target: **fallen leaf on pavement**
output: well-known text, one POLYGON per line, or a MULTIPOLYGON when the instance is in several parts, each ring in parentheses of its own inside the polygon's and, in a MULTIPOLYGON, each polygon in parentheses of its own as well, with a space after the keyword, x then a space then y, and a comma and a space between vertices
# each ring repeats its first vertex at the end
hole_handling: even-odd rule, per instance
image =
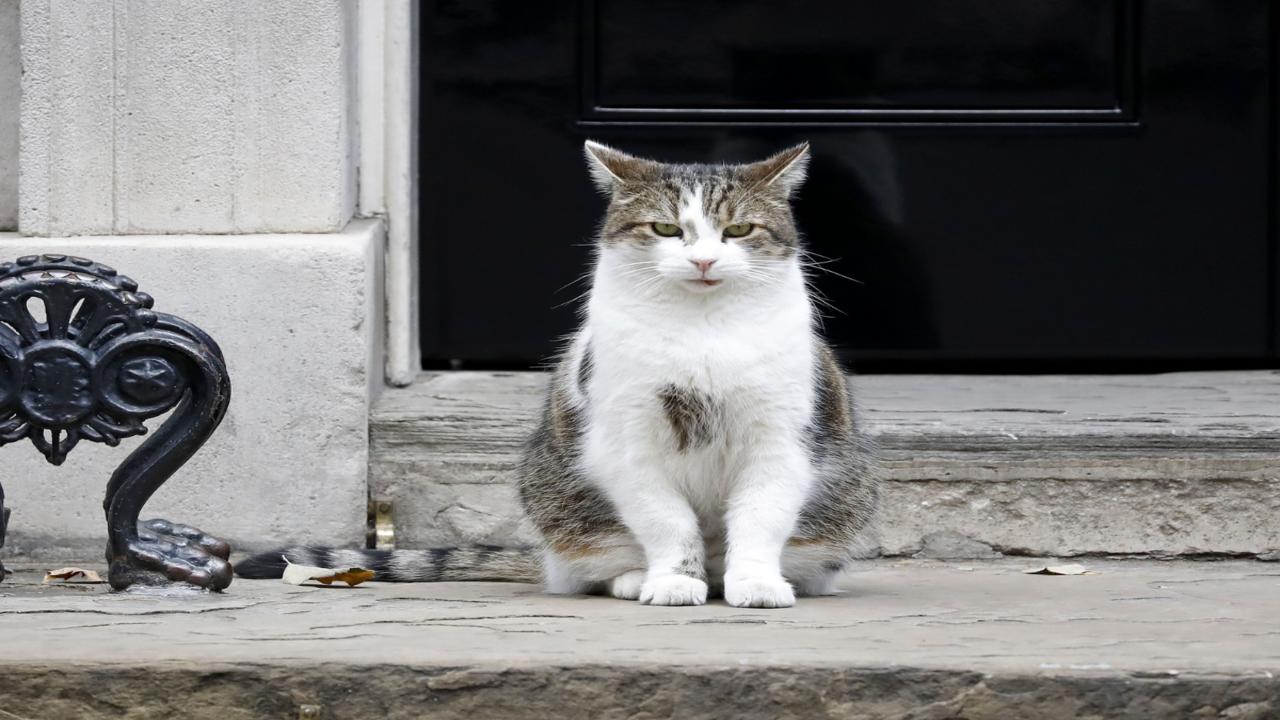
POLYGON ((1067 564, 1069 565, 1051 566, 1028 570, 1023 570, 1024 574, 1061 575, 1075 575, 1098 574, 1088 570, 1085 566, 1077 564, 1067 564))
POLYGON ((73 567, 68 567, 47 572, 43 582, 48 583, 56 579, 66 580, 71 582, 86 583, 102 583, 103 581, 97 572, 73 567), (74 579, 83 575, 82 581, 74 579))
POLYGON ((376 574, 372 571, 360 568, 351 568, 341 571, 328 568, 323 568, 294 564, 285 559, 287 566, 283 575, 283 580, 288 583, 298 585, 310 580, 315 580, 324 584, 329 585, 336 581, 344 582, 350 586, 355 586, 373 578, 376 574))

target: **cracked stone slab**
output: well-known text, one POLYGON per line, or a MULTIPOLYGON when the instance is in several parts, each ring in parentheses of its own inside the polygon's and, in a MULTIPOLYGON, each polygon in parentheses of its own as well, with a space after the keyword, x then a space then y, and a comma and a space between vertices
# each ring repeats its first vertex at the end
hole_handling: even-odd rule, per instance
POLYGON ((879 560, 864 563, 844 580, 838 596, 806 599, 786 610, 735 609, 717 600, 703 607, 659 608, 604 597, 545 596, 537 586, 499 583, 363 584, 355 588, 293 586, 277 581, 236 581, 226 594, 182 597, 108 593, 103 586, 40 585, 41 574, 21 571, 0 586, 0 692, 6 712, 21 718, 295 718, 297 703, 320 704, 325 718, 936 718, 1275 718, 1280 710, 1280 570, 1259 561, 1089 561, 1093 576, 1023 575, 1042 560, 1004 558, 984 561, 879 560))
MULTIPOLYGON (((923 550, 925 537, 946 531, 1004 553, 1066 556, 1091 553, 1184 554, 1262 554, 1280 550, 1280 372, 1270 370, 1124 376, 860 376, 854 380, 869 428, 880 444, 887 481, 880 538, 885 554, 910 555, 923 550)), ((375 497, 395 500, 397 542, 404 547, 430 547, 466 543, 523 544, 534 537, 522 523, 513 483, 520 445, 535 424, 546 382, 546 373, 461 372, 425 373, 412 388, 387 392, 373 409, 370 424, 370 488, 375 497)))

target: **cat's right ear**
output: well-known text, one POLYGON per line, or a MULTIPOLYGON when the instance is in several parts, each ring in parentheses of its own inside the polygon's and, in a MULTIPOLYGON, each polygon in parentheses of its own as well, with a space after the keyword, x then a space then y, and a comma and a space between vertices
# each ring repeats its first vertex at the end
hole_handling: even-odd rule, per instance
POLYGON ((590 172, 597 187, 603 194, 610 195, 628 182, 645 179, 659 165, 651 161, 632 156, 597 142, 587 140, 584 145, 584 152, 587 158, 590 172))

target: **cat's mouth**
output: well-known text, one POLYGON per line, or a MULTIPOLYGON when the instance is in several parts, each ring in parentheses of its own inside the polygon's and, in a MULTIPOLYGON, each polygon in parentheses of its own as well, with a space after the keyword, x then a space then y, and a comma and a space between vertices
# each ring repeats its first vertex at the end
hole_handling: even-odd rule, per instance
POLYGON ((704 278, 699 278, 686 281, 696 285, 700 285, 710 287, 716 286, 722 282, 722 280, 716 280, 704 278))

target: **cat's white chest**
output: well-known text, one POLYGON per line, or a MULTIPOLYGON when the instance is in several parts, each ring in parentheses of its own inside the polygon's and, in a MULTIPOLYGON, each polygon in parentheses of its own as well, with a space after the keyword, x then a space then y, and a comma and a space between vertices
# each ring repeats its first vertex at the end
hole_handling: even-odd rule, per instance
POLYGON ((606 302, 594 303, 583 338, 591 349, 589 453, 657 455, 671 475, 708 478, 732 472, 736 455, 783 435, 797 441, 812 416, 814 351, 810 307, 801 287, 792 295, 757 303, 748 298, 725 312, 697 313, 686 307, 637 307, 606 302), (673 408, 663 395, 685 396, 694 408, 673 408), (680 412, 694 414, 682 420, 680 412))
POLYGON ((688 321, 657 326, 629 320, 601 323, 591 329, 593 356, 603 381, 592 388, 604 394, 646 392, 672 385, 728 401, 744 394, 784 396, 794 391, 797 381, 807 381, 813 362, 812 336, 804 316, 797 312, 798 317, 790 319, 762 318, 757 322, 708 322, 688 321))

